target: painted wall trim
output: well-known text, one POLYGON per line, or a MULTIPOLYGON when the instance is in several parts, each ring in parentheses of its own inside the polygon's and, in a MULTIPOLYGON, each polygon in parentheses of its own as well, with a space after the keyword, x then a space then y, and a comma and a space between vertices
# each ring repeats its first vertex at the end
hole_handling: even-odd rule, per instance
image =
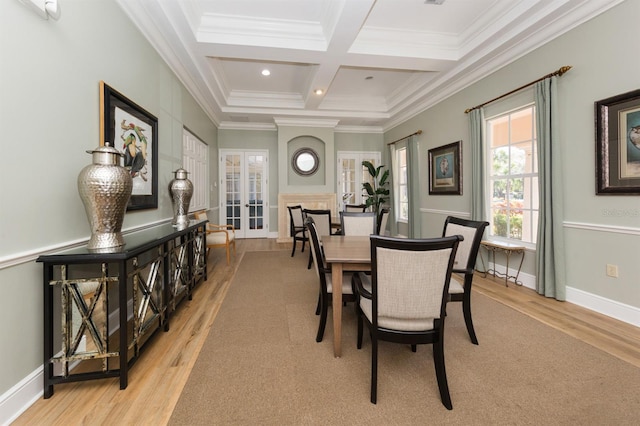
POLYGON ((40 398, 43 396, 43 385, 44 381, 43 374, 43 366, 34 371, 0 396, 0 425, 9 425, 40 398))
MULTIPOLYGON (((73 240, 53 245, 40 248, 36 250, 31 250, 0 258, 0 270, 26 263, 33 262, 41 255, 47 254, 78 247, 88 243, 88 238, 84 239, 73 240)), ((122 231, 124 235, 139 231, 156 226, 163 223, 169 222, 171 219, 169 218, 145 224, 145 225, 128 228, 122 231)))
POLYGON ((632 235, 640 235, 640 228, 606 225, 585 223, 577 222, 573 222, 566 221, 562 224, 566 228, 570 228, 586 230, 602 232, 613 233, 625 234, 632 235))
POLYGON ((566 287, 566 291, 567 301, 586 308, 635 326, 640 328, 640 308, 629 305, 586 292, 582 290, 570 287, 566 287))
POLYGON ((467 212, 450 211, 446 210, 430 209, 424 208, 420 208, 420 212, 423 213, 436 214, 448 216, 453 216, 467 218, 471 217, 471 214, 467 212))

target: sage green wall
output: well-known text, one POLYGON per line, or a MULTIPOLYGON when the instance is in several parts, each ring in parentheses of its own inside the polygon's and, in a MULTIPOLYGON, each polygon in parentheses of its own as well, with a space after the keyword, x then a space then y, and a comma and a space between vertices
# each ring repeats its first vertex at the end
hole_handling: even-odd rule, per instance
POLYGON ((335 161, 326 161, 327 158, 335 158, 335 153, 334 130, 332 127, 309 127, 287 126, 278 126, 278 157, 279 163, 284 166, 279 168, 278 183, 278 191, 284 193, 328 193, 335 192, 335 161), (305 181, 295 180, 289 183, 290 164, 291 160, 289 146, 290 142, 302 136, 307 137, 312 137, 324 144, 324 155, 321 159, 320 167, 323 167, 323 172, 325 177, 324 182, 319 182, 313 181, 314 185, 306 186, 305 181))
POLYGON ((77 176, 81 169, 91 163, 91 156, 85 152, 99 146, 99 80, 103 81, 158 117, 158 209, 126 213, 124 230, 170 219, 172 214, 167 185, 182 162, 182 129, 184 124, 217 151, 216 128, 119 6, 112 0, 94 1, 66 1, 62 3, 62 15, 59 21, 44 20, 18 1, 0 1, 0 143, 4 152, 0 159, 1 198, 0 219, 0 313, 0 344, 3 348, 0 366, 0 395, 42 367, 43 321, 42 266, 34 260, 45 251, 58 249, 74 242, 85 242, 90 235, 88 222, 77 189, 77 176))
POLYGON ((384 142, 384 135, 381 133, 345 133, 335 132, 335 149, 336 153, 339 151, 377 151, 382 153, 383 164, 389 164, 384 162, 385 154, 388 156, 388 151, 384 142))
MULTIPOLYGON (((566 65, 575 67, 559 79, 560 141, 563 153, 565 213, 564 217, 567 267, 567 285, 576 290, 578 296, 583 292, 636 308, 640 308, 640 267, 636 259, 640 244, 640 198, 636 196, 595 196, 595 160, 594 101, 640 88, 640 81, 637 70, 640 62, 634 52, 637 48, 637 19, 640 14, 640 0, 624 2, 471 86, 385 133, 385 141, 391 141, 422 128, 423 132, 418 138, 419 169, 412 179, 417 179, 421 189, 420 205, 423 212, 420 218, 423 236, 441 233, 442 222, 447 212, 470 213, 470 180, 471 172, 468 122, 464 110, 500 95, 566 65), (463 140, 463 196, 428 196, 427 171, 427 150, 459 140, 463 140), (606 263, 619 265, 619 279, 606 277, 605 270, 606 263)), ((534 253, 528 252, 523 270, 534 275, 534 253)))

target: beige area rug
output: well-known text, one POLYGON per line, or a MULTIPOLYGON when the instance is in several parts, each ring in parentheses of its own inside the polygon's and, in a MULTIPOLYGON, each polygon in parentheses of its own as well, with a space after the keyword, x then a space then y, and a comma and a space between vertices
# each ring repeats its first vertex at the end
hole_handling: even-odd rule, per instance
POLYGON ((480 294, 473 294, 473 313, 480 346, 471 344, 466 331, 459 304, 451 304, 445 327, 445 356, 453 410, 447 411, 440 402, 430 346, 419 346, 416 354, 407 346, 381 342, 379 352, 378 402, 375 406, 369 402, 371 345, 366 336, 361 350, 356 350, 356 322, 352 305, 343 308, 343 357, 334 359, 332 345, 332 322, 329 318, 323 343, 314 342, 319 318, 314 315, 317 298, 317 279, 313 270, 306 270, 307 253, 291 258, 288 251, 246 253, 170 420, 172 425, 365 425, 452 424, 483 425, 507 424, 528 425, 640 425, 640 369, 624 362, 480 294))

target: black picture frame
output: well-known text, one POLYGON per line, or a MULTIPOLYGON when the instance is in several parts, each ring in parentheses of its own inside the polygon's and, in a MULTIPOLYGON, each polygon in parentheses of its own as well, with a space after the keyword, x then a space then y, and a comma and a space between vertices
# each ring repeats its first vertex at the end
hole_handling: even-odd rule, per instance
POLYGON ((428 150, 429 178, 429 195, 462 195, 462 141, 459 141, 428 150))
POLYGON ((102 81, 100 81, 100 146, 108 142, 124 155, 124 166, 131 171, 133 182, 133 189, 126 211, 158 208, 158 121, 156 117, 102 81))
POLYGON ((640 89, 639 89, 595 102, 596 167, 596 195, 640 195, 640 89))

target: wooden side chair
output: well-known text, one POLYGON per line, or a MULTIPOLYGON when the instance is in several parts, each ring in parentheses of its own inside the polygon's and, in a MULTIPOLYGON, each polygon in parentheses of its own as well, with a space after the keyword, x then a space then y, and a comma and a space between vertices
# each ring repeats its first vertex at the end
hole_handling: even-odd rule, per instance
MULTIPOLYGON (((316 315, 320 315, 320 320, 316 338, 317 343, 322 341, 326 325, 328 311, 328 307, 332 302, 332 296, 333 290, 331 269, 326 263, 323 250, 320 245, 320 237, 313 218, 308 216, 306 223, 310 238, 310 244, 313 261, 317 275, 319 279, 319 295, 316 310, 316 315)), ((342 287, 343 303, 356 301, 352 285, 352 273, 343 273, 342 287)), ((341 307, 334 307, 332 309, 341 309, 341 307)))
POLYGON ((304 252, 305 244, 308 240, 306 229, 304 221, 304 217, 303 210, 301 205, 297 205, 295 206, 288 206, 287 208, 289 213, 290 221, 290 235, 292 238, 293 246, 291 256, 293 257, 295 253, 297 240, 302 242, 302 247, 301 252, 304 252))
POLYGON ((448 409, 452 409, 445 368, 444 347, 443 343, 449 284, 456 252, 461 236, 427 239, 404 239, 371 235, 371 276, 361 273, 352 275, 358 301, 358 323, 357 346, 360 350, 362 346, 363 324, 369 329, 372 345, 371 384, 371 402, 375 404, 377 400, 377 372, 378 340, 409 344, 415 353, 418 344, 432 344, 435 369, 442 404, 448 409))
POLYGON ((345 212, 365 212, 367 207, 366 204, 355 205, 353 204, 345 204, 344 209, 345 212))
POLYGON ((376 233, 376 223, 377 219, 374 212, 340 212, 341 230, 343 235, 368 236, 376 233))
POLYGON ((376 234, 379 235, 386 235, 386 230, 389 214, 390 216, 390 210, 386 208, 384 208, 380 210, 377 220, 377 225, 376 234))
MULTIPOLYGON (((322 236, 330 235, 334 234, 331 231, 331 210, 325 209, 304 209, 303 212, 305 219, 309 218, 313 218, 317 231, 318 239, 320 243, 320 247, 322 247, 322 236)), ((312 254, 310 251, 308 265, 308 269, 311 269, 312 263, 312 254)))
POLYGON ((462 306, 466 327, 472 343, 477 345, 478 343, 472 319, 471 308, 471 290, 476 261, 480 245, 485 229, 490 223, 482 221, 474 221, 450 216, 446 218, 443 231, 443 236, 462 235, 464 239, 460 244, 455 259, 452 279, 449 289, 450 302, 462 302, 462 306), (460 275, 463 277, 461 282, 460 275))
MULTIPOLYGON (((233 247, 234 256, 236 255, 235 234, 235 229, 233 225, 222 225, 207 223, 206 236, 207 256, 211 248, 220 248, 224 247, 226 250, 226 255, 227 265, 230 265, 230 248, 233 247)), ((200 220, 208 219, 206 212, 196 212, 195 217, 200 220)))

